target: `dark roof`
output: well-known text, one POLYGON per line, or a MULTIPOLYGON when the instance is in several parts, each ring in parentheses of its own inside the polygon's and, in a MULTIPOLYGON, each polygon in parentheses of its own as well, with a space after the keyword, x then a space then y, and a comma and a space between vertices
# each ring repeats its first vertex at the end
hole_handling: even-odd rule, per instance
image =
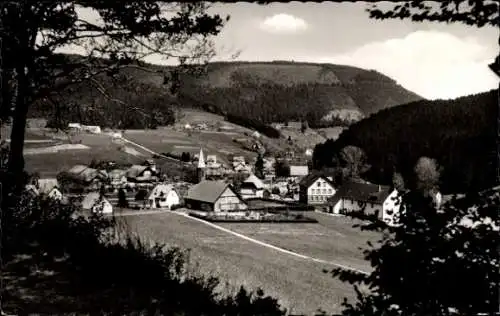
POLYGON ((187 195, 185 199, 195 200, 205 202, 211 203, 215 203, 222 194, 230 185, 222 181, 202 181, 189 189, 187 195))
POLYGON ((309 174, 303 178, 301 180, 299 184, 301 187, 305 187, 307 188, 315 182, 318 178, 322 178, 332 185, 333 186, 335 186, 333 182, 327 178, 328 177, 322 174, 324 173, 318 172, 314 172, 310 174, 309 174))
POLYGON ((378 185, 369 183, 350 181, 343 184, 329 201, 331 204, 335 204, 341 199, 348 199, 361 202, 380 204, 384 202, 386 198, 390 195, 392 191, 389 186, 378 185))

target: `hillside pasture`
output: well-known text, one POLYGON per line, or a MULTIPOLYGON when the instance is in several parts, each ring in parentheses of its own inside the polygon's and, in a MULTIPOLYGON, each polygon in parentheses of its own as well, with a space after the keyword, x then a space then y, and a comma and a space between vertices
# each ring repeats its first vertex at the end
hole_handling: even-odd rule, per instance
POLYGON ((106 160, 109 161, 114 161, 119 164, 128 164, 139 163, 145 160, 123 152, 117 147, 110 146, 108 147, 92 147, 88 150, 81 150, 63 151, 52 153, 25 155, 25 169, 29 172, 38 172, 43 177, 55 177, 59 172, 67 170, 77 164, 87 165, 94 159, 98 161, 106 160))
POLYGON ((340 135, 346 128, 342 127, 332 127, 330 128, 325 128, 317 129, 317 132, 321 135, 326 139, 331 139, 336 140, 340 135))
MULTIPOLYGON (((320 308, 330 313, 340 312, 343 297, 353 297, 354 293, 351 286, 338 280, 323 272, 324 269, 330 269, 334 266, 315 262, 285 254, 234 236, 225 232, 220 231, 192 219, 172 213, 164 213, 151 215, 119 217, 120 225, 127 227, 128 231, 139 236, 145 241, 165 243, 167 245, 190 249, 191 261, 201 273, 212 273, 228 284, 219 288, 223 291, 233 291, 236 286, 243 285, 251 289, 262 287, 267 294, 280 298, 280 303, 292 313, 312 315, 320 308)), ((322 231, 322 236, 310 230, 304 229, 309 232, 308 238, 330 240, 323 242, 325 249, 319 250, 328 253, 336 253, 336 261, 344 261, 359 264, 358 258, 349 259, 351 254, 356 251, 354 247, 351 253, 345 250, 337 250, 338 245, 332 237, 336 232, 329 233, 322 231), (331 249, 325 246, 329 241, 331 249)), ((277 223, 275 229, 282 229, 281 238, 295 240, 297 249, 304 238, 292 238, 288 235, 301 236, 296 232, 286 234, 289 227, 277 223)), ((292 224, 295 226, 303 224, 292 224)))
POLYGON ((323 143, 326 139, 313 129, 307 129, 303 134, 300 130, 288 128, 283 128, 279 131, 285 139, 291 138, 295 146, 302 149, 312 148, 319 143, 323 143))

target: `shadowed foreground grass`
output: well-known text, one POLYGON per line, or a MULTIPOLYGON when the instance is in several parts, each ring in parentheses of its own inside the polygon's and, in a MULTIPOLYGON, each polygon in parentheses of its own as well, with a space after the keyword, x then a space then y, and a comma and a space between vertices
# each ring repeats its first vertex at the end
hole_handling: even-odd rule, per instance
POLYGON ((177 248, 166 248, 159 244, 150 246, 137 239, 117 234, 113 221, 97 216, 84 217, 75 215, 75 209, 40 200, 34 200, 24 196, 13 209, 4 210, 2 244, 3 267, 2 310, 10 314, 26 314, 128 315, 136 313, 171 315, 283 315, 275 300, 265 296, 261 290, 251 294, 243 289, 230 295, 222 295, 216 291, 220 280, 188 269, 188 257, 185 252, 177 248))

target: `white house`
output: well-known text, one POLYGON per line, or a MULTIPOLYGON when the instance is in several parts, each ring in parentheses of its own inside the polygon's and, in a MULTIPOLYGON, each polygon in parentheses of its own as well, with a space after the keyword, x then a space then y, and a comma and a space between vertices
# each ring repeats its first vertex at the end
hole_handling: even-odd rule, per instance
POLYGON ((85 210, 89 210, 94 213, 110 214, 113 213, 113 207, 111 203, 104 197, 101 197, 99 193, 95 192, 92 192, 87 194, 84 198, 82 202, 82 208, 85 210))
POLYGON ((336 192, 333 182, 326 177, 322 175, 318 174, 310 174, 302 179, 299 185, 299 199, 302 203, 306 204, 315 205, 327 204, 328 199, 332 197, 336 192))
POLYGON ((62 192, 60 191, 57 179, 53 178, 47 178, 45 179, 38 179, 36 186, 37 189, 39 193, 44 195, 52 199, 61 201, 63 197, 62 192))
POLYGON ((90 133, 99 134, 101 133, 101 128, 98 126, 92 126, 86 125, 82 125, 83 130, 90 132, 90 133))
POLYGON ((114 132, 113 134, 112 132, 112 138, 115 139, 121 139, 122 137, 122 133, 118 132, 114 132))
POLYGON ((121 187, 128 183, 127 182, 126 172, 125 170, 117 169, 113 169, 108 173, 108 177, 113 187, 121 187))
POLYGON ((290 176, 292 177, 296 177, 307 176, 309 173, 309 169, 307 165, 291 165, 290 168, 290 176))
POLYGON ((307 156, 312 156, 313 154, 313 150, 311 149, 306 149, 305 154, 307 156))
POLYGON ((256 138, 260 138, 261 136, 259 132, 258 131, 254 131, 252 134, 252 137, 256 138))
POLYGON ((349 212, 362 210, 366 214, 373 214, 378 213, 379 218, 389 225, 392 226, 397 224, 397 218, 400 208, 400 197, 397 190, 392 190, 390 187, 368 183, 350 181, 343 184, 329 201, 329 212, 336 214, 345 214, 349 212))
POLYGON ((184 129, 189 130, 193 129, 192 128, 190 124, 188 123, 187 122, 184 126, 184 129))
POLYGON ((253 174, 251 174, 241 185, 240 190, 240 194, 244 199, 253 198, 263 198, 264 193, 265 185, 262 180, 257 177, 253 174))
POLYGON ((237 164, 233 164, 233 170, 238 173, 245 173, 249 174, 253 171, 252 170, 251 166, 244 164, 241 163, 237 164))
POLYGON ((177 205, 180 203, 179 196, 175 190, 172 185, 166 184, 158 184, 153 188, 148 197, 149 207, 152 208, 165 208, 170 209, 173 205, 177 205))
POLYGON ((68 126, 69 129, 82 130, 82 125, 79 123, 69 123, 68 126))

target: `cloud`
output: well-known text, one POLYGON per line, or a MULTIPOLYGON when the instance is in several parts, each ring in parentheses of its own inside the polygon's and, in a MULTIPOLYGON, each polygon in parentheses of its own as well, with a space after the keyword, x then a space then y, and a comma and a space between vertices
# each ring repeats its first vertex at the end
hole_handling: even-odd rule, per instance
POLYGON ((273 33, 295 33, 305 31, 308 27, 306 21, 300 18, 291 15, 280 13, 282 14, 277 14, 267 18, 260 24, 260 28, 265 31, 273 33))
POLYGON ((473 38, 459 38, 447 33, 432 31, 417 31, 410 34, 405 37, 370 43, 344 54, 320 58, 320 62, 325 62, 351 65, 376 70, 394 79, 406 88, 426 98, 433 99, 447 99, 497 88, 499 80, 487 66, 495 57, 496 51, 480 44, 473 38))

